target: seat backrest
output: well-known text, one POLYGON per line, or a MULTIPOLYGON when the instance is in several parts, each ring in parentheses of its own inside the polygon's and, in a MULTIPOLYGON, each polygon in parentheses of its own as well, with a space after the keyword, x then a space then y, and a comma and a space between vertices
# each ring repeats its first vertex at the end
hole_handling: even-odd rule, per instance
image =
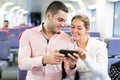
POLYGON ((100 37, 100 33, 98 32, 89 32, 88 34, 92 37, 100 37))
POLYGON ((8 38, 8 39, 10 42, 10 48, 13 49, 18 49, 19 47, 19 43, 18 36, 16 35, 10 35, 8 38))
POLYGON ((5 31, 0 31, 0 41, 6 41, 7 39, 7 32, 5 31))
POLYGON ((9 29, 10 33, 10 35, 17 35, 17 37, 20 33, 20 30, 15 28, 11 29, 9 29))
POLYGON ((107 43, 108 53, 109 56, 116 56, 120 55, 120 38, 112 38, 108 39, 107 43))
POLYGON ((9 46, 9 42, 7 41, 0 41, 0 59, 3 60, 9 60, 8 56, 9 58, 9 50, 10 52, 9 46))

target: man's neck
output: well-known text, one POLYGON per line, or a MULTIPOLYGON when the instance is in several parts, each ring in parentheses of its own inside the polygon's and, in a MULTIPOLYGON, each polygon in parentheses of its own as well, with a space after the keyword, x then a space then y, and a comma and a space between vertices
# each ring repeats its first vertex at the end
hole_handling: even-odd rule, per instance
POLYGON ((48 25, 43 24, 42 26, 43 32, 46 36, 49 40, 54 34, 49 30, 50 29, 46 26, 48 25))

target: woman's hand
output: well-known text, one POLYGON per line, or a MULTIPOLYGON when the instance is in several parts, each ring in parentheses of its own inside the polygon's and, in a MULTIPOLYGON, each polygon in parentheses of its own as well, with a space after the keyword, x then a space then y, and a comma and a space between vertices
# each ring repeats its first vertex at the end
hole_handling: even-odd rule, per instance
POLYGON ((78 50, 78 54, 81 59, 84 60, 86 59, 86 55, 83 50, 79 48, 78 50))

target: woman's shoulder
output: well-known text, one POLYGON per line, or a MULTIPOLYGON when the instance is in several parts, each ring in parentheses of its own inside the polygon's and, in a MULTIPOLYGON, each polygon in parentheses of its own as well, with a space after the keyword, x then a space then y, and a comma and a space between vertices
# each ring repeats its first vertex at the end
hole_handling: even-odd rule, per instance
POLYGON ((94 38, 90 37, 91 42, 92 42, 97 45, 100 46, 106 46, 107 45, 102 38, 94 38))

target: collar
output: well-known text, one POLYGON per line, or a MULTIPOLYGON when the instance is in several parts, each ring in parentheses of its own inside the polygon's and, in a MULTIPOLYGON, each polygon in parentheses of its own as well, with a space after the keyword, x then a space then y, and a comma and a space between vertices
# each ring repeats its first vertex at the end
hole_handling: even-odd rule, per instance
MULTIPOLYGON (((83 50, 85 51, 89 51, 93 43, 93 42, 90 36, 88 36, 88 42, 85 49, 83 50)), ((75 49, 79 48, 78 47, 76 42, 74 43, 75 45, 75 49)))
POLYGON ((38 27, 38 31, 40 32, 44 31, 42 29, 42 25, 45 23, 43 23, 39 26, 38 27))
POLYGON ((91 37, 89 35, 88 38, 88 42, 86 46, 85 51, 89 51, 93 44, 93 41, 91 37))

